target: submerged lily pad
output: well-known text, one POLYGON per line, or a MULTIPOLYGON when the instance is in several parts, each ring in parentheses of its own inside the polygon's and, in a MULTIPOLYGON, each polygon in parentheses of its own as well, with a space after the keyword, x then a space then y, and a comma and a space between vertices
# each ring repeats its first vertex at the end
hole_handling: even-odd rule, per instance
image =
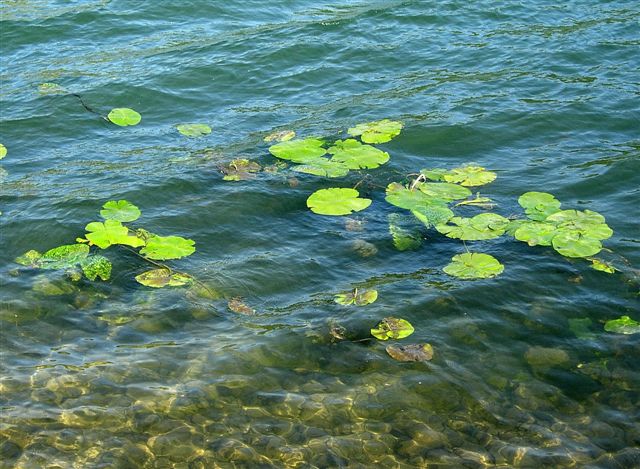
POLYGON ((595 334, 589 329, 593 322, 590 318, 572 318, 568 319, 569 329, 575 334, 577 338, 582 339, 591 339, 595 337, 595 334))
POLYGON ((357 288, 350 292, 336 295, 334 299, 335 302, 342 305, 349 305, 354 304, 357 306, 362 306, 373 303, 377 300, 378 294, 377 290, 358 290, 357 288))
POLYGON ((177 236, 155 236, 148 240, 145 247, 140 250, 140 253, 149 259, 158 260, 176 259, 188 256, 195 252, 195 241, 177 236))
POLYGON ((42 257, 41 253, 35 250, 29 250, 24 254, 16 258, 15 262, 21 265, 34 268, 38 268, 38 260, 42 257))
POLYGON ((447 223, 455 214, 446 206, 436 204, 432 204, 421 208, 418 210, 411 210, 411 213, 428 228, 447 223))
POLYGON ((143 246, 146 243, 138 237, 130 234, 128 228, 122 225, 121 221, 108 219, 103 222, 92 222, 86 225, 85 229, 90 233, 85 234, 87 240, 101 248, 105 249, 112 245, 119 244, 135 247, 143 246))
POLYGON ((109 121, 119 126, 134 126, 138 124, 141 120, 141 115, 137 112, 132 109, 128 108, 113 108, 109 113, 107 117, 109 121))
POLYGON ((449 275, 463 279, 477 279, 494 277, 503 272, 504 267, 497 259, 490 255, 482 253, 464 253, 453 256, 451 263, 444 267, 443 271, 449 275))
POLYGON ((43 95, 47 95, 66 94, 68 91, 60 85, 55 83, 47 82, 48 83, 43 83, 38 86, 38 92, 43 95))
POLYGON ((7 154, 8 153, 7 149, 4 144, 1 144, 0 142, 0 160, 4 158, 7 154))
POLYGON ((253 315, 257 312, 245 303, 241 297, 234 297, 228 301, 228 308, 232 311, 239 314, 248 315, 253 315))
POLYGON ((411 344, 407 345, 391 344, 385 348, 386 352, 394 359, 398 361, 407 362, 428 361, 433 358, 433 348, 430 344, 426 343, 424 344, 411 344))
POLYGON ((519 197, 518 202, 525 210, 525 212, 530 219, 538 221, 543 221, 550 215, 559 211, 560 210, 561 202, 555 198, 552 194, 532 191, 523 194, 519 197))
POLYGON ((283 142, 288 141, 292 139, 296 136, 296 132, 292 130, 280 130, 282 131, 277 131, 270 134, 264 137, 264 142, 270 142, 274 141, 283 142))
POLYGON ((410 230, 403 227, 403 221, 405 217, 397 213, 393 213, 388 216, 389 226, 389 231, 392 237, 394 246, 398 251, 413 250, 419 248, 422 242, 422 238, 420 234, 417 230, 410 230))
POLYGON ((72 244, 70 245, 63 245, 47 251, 36 261, 37 267, 45 269, 63 269, 73 267, 88 256, 90 248, 85 244, 72 244))
POLYGON ((190 123, 186 124, 181 124, 176 126, 179 133, 187 137, 195 138, 204 136, 210 134, 212 130, 210 126, 206 124, 196 123, 190 123))
POLYGON ((350 169, 374 169, 385 163, 389 160, 389 154, 370 145, 365 145, 354 139, 349 139, 345 140, 339 140, 335 142, 333 146, 328 149, 328 153, 333 155, 331 160, 337 162, 342 163, 350 169))
POLYGON ((504 233, 509 222, 507 219, 499 215, 491 213, 483 213, 470 218, 453 217, 448 221, 453 225, 442 224, 436 225, 436 230, 448 237, 464 240, 481 240, 492 239, 500 236, 504 233))
POLYGON ((403 127, 402 123, 398 121, 394 121, 387 119, 382 120, 358 124, 354 127, 348 129, 349 135, 355 136, 359 136, 363 142, 375 144, 388 142, 396 136, 399 135, 403 127))
POLYGON ((337 161, 327 159, 322 157, 308 160, 305 164, 301 164, 293 166, 294 171, 320 176, 332 178, 346 176, 349 172, 349 167, 346 165, 337 161))
POLYGON ((135 277, 136 281, 141 284, 149 287, 158 288, 169 286, 184 286, 193 283, 193 278, 185 274, 171 271, 170 269, 160 268, 147 271, 140 274, 135 277))
POLYGON ((543 246, 551 246, 552 240, 558 233, 555 225, 547 223, 532 221, 526 221, 517 228, 514 233, 515 238, 520 241, 527 242, 530 246, 534 246, 538 245, 543 246))
POLYGON ((100 215, 105 219, 117 220, 121 222, 129 222, 134 221, 140 217, 141 213, 138 207, 125 200, 120 200, 118 201, 108 201, 103 206, 103 210, 100 211, 100 215))
POLYGON ((86 277, 90 280, 94 281, 98 276, 104 281, 109 280, 112 269, 112 264, 106 257, 99 255, 93 255, 81 261, 81 267, 86 277))
POLYGON ((608 263, 598 259, 593 258, 595 259, 589 259, 593 262, 592 263, 590 267, 595 270, 605 272, 611 274, 615 273, 617 269, 615 267, 608 263))
POLYGON ((261 169, 260 164, 246 159, 234 159, 227 165, 220 166, 220 169, 224 175, 222 179, 229 181, 238 181, 251 179, 255 177, 255 173, 258 173, 261 169))
POLYGON ((471 191, 465 187, 451 183, 424 183, 417 186, 419 190, 431 197, 449 202, 450 201, 462 199, 469 197, 471 195, 471 191))
POLYGON ((640 323, 632 319, 628 316, 624 315, 618 319, 612 320, 607 321, 604 326, 605 331, 610 332, 622 334, 631 334, 640 333, 640 323))
POLYGON ((366 209, 371 203, 371 199, 359 198, 359 193, 357 190, 348 188, 331 188, 329 189, 321 189, 313 193, 307 200, 307 206, 315 213, 326 215, 345 215, 366 209))
POLYGON ((316 138, 308 138, 300 140, 294 140, 284 141, 274 145, 269 148, 269 152, 278 158, 288 160, 297 163, 305 163, 308 161, 324 155, 327 151, 324 147, 324 141, 316 138))
POLYGON ((552 238, 552 244, 555 250, 563 256, 575 258, 584 257, 588 257, 596 254, 602 250, 602 244, 598 239, 584 236, 579 232, 573 231, 561 231, 552 238))
POLYGON ((380 340, 396 339, 400 339, 410 336, 414 331, 413 327, 407 320, 391 317, 387 317, 378 323, 376 327, 371 329, 371 334, 376 338, 380 340))

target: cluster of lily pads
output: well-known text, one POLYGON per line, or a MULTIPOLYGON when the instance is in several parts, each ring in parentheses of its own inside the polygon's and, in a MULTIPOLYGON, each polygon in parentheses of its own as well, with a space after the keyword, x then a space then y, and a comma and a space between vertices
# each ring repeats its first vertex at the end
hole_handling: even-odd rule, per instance
POLYGON ((156 267, 141 273, 134 278, 142 285, 157 288, 168 286, 182 286, 192 284, 195 280, 192 276, 174 270, 158 261, 174 260, 188 256, 195 252, 195 241, 178 236, 161 236, 150 232, 142 228, 134 228, 123 224, 137 220, 141 214, 139 208, 125 200, 105 202, 100 214, 104 221, 92 221, 86 225, 84 238, 76 238, 76 243, 58 246, 43 253, 31 250, 16 258, 16 262, 29 268, 62 270, 68 272, 72 280, 80 280, 83 275, 91 281, 98 279, 106 281, 111 277, 112 262, 100 252, 112 246, 125 246, 156 267))

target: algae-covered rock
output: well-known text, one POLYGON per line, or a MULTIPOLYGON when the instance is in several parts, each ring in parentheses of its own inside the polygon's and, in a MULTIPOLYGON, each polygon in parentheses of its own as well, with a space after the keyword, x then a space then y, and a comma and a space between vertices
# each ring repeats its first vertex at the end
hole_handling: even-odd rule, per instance
POLYGON ((537 346, 531 346, 525 353, 525 359, 529 365, 535 368, 547 368, 557 366, 561 367, 566 366, 570 363, 570 358, 567 352, 559 348, 552 348, 537 346))

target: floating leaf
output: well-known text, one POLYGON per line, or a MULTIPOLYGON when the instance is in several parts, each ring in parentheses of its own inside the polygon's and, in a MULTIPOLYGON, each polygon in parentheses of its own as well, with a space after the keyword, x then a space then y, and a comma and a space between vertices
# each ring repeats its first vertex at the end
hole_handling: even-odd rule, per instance
POLYGON ((385 347, 386 352, 394 359, 398 361, 408 362, 427 361, 431 360, 433 357, 433 348, 430 344, 427 343, 423 344, 411 344, 407 345, 391 344, 385 347))
POLYGON ((363 142, 375 144, 388 142, 389 141, 396 136, 400 134, 403 124, 398 121, 394 121, 387 119, 382 120, 358 124, 354 127, 348 129, 348 133, 353 136, 359 136, 363 142))
POLYGON ((422 242, 422 238, 419 232, 406 229, 400 225, 405 217, 396 213, 388 215, 389 227, 389 231, 392 237, 394 246, 398 251, 413 250, 419 248, 422 242))
POLYGON ((175 127, 179 133, 187 137, 194 138, 205 136, 211 133, 213 131, 209 125, 200 123, 188 123, 186 124, 180 124, 175 127))
POLYGON ((113 108, 109 113, 107 117, 109 121, 119 126, 134 126, 138 124, 141 120, 141 115, 137 112, 132 109, 126 108, 113 108))
POLYGON ((453 169, 444 175, 444 181, 452 183, 457 183, 463 186, 478 186, 487 184, 495 180, 497 176, 496 173, 489 171, 482 167, 476 166, 464 166, 453 169))
POLYGON ((326 177, 330 177, 332 178, 346 176, 349 172, 349 167, 342 163, 324 158, 320 157, 308 160, 305 164, 297 165, 292 168, 295 171, 326 177))
POLYGON ((37 267, 45 269, 61 269, 73 267, 87 257, 90 249, 88 245, 84 244, 73 244, 71 245, 64 245, 57 247, 45 252, 37 261, 37 267))
POLYGON ((508 235, 513 236, 515 236, 515 233, 522 225, 530 222, 529 220, 517 219, 513 220, 510 220, 506 227, 505 231, 508 235))
POLYGON ((503 272, 504 266, 496 259, 491 255, 480 253, 464 253, 453 256, 451 263, 444 267, 444 272, 452 276, 464 279, 469 279, 490 278, 498 275, 503 272))
POLYGON ((122 222, 129 222, 134 221, 140 217, 141 213, 138 207, 125 200, 120 200, 118 201, 108 201, 103 206, 103 210, 100 211, 100 215, 105 219, 116 220, 122 222))
POLYGON ((573 231, 560 231, 552 238, 552 244, 555 250, 563 256, 575 258, 584 257, 588 257, 597 254, 602 248, 601 242, 597 239, 584 236, 579 232, 573 231))
POLYGON ((448 207, 436 204, 428 205, 418 210, 411 210, 411 213, 428 228, 445 223, 452 218, 454 214, 448 207))
POLYGON ((359 198, 359 193, 357 190, 348 188, 331 188, 329 189, 321 189, 313 193, 307 200, 307 206, 315 213, 325 215, 344 215, 363 210, 371 204, 371 199, 359 198))
POLYGON ((422 212, 426 209, 436 206, 447 208, 447 203, 443 200, 434 198, 415 188, 412 190, 398 183, 393 182, 388 185, 386 189, 386 195, 385 200, 391 204, 404 209, 411 210, 418 210, 422 212))
POLYGON ((577 233, 585 237, 601 240, 608 239, 613 233, 610 227, 606 224, 605 219, 602 215, 596 212, 588 210, 583 211, 571 210, 564 210, 555 213, 547 217, 546 221, 556 224, 559 230, 577 233))
POLYGON ((387 317, 378 323, 376 327, 371 329, 371 334, 379 340, 400 339, 407 337, 414 332, 414 328, 407 320, 391 317, 387 317))
POLYGON ((370 145, 365 145, 354 139, 349 139, 345 140, 339 140, 335 142, 333 146, 328 149, 328 152, 333 155, 331 161, 342 163, 350 169, 371 169, 376 168, 385 163, 389 160, 389 154, 370 145))
POLYGON ((99 276, 103 281, 107 281, 110 277, 112 269, 112 264, 106 257, 99 255, 94 255, 85 259, 80 263, 85 276, 90 280, 94 281, 99 276))
POLYGON ((296 163, 304 163, 324 155, 328 151, 323 147, 324 141, 314 138, 307 138, 300 140, 294 140, 284 141, 274 145, 269 148, 269 152, 273 155, 281 159, 289 160, 296 163))
POLYGON ((38 86, 38 92, 43 95, 47 95, 66 94, 68 91, 60 85, 54 83, 46 82, 48 83, 43 83, 38 86))
POLYGON ((527 242, 530 246, 534 246, 538 245, 543 246, 551 246, 552 240, 558 233, 554 224, 532 221, 528 221, 523 223, 515 230, 514 235, 515 238, 520 241, 527 242))
POLYGON ((228 301, 228 308, 232 311, 239 314, 249 315, 253 315, 256 311, 245 303, 241 297, 234 297, 228 301))
POLYGON ((100 222, 92 222, 86 225, 85 229, 89 232, 85 237, 93 244, 103 249, 115 244, 121 244, 136 247, 142 246, 145 244, 143 240, 135 236, 130 235, 128 229, 120 221, 107 219, 104 223, 100 222))
POLYGON ((296 136, 296 132, 292 130, 280 130, 282 131, 277 131, 270 134, 263 138, 265 142, 270 142, 274 141, 283 142, 288 141, 292 139, 296 136))
POLYGON ((625 315, 620 317, 619 319, 611 320, 607 321, 604 326, 605 331, 610 332, 622 334, 631 334, 640 333, 640 323, 636 321, 625 315))
POLYGON ((569 329, 575 334, 577 338, 582 339, 590 339, 595 337, 595 333, 591 332, 590 327, 592 324, 592 320, 589 318, 572 318, 568 319, 569 329))
POLYGON ((471 195, 471 191, 465 187, 451 183, 424 183, 417 186, 419 190, 427 195, 436 199, 440 199, 447 202, 455 200, 463 199, 471 195))
POLYGON ((177 236, 156 236, 148 239, 145 247, 139 252, 149 259, 158 260, 176 259, 188 256, 195 252, 195 241, 177 236))
POLYGON ((551 194, 542 192, 537 192, 533 191, 522 194, 517 201, 525 210, 525 212, 530 219, 538 221, 543 221, 550 215, 559 211, 561 204, 562 203, 551 194))
POLYGON ((8 153, 7 149, 4 144, 1 144, 0 142, 0 160, 4 158, 7 154, 8 153))
POLYGON ((491 199, 487 197, 481 197, 479 193, 477 193, 476 198, 469 200, 462 201, 456 204, 456 208, 458 206, 470 205, 489 209, 494 207, 495 205, 491 199))
POLYGON ((16 258, 15 262, 21 265, 34 268, 38 268, 38 262, 42 255, 41 253, 35 250, 29 250, 24 254, 16 258))
POLYGON ((504 233, 509 221, 505 218, 499 215, 491 213, 483 213, 470 218, 453 217, 448 221, 454 225, 439 224, 435 227, 437 231, 451 238, 466 240, 481 240, 492 239, 498 237, 504 233))
POLYGON ((158 288, 169 286, 182 286, 193 283, 193 278, 185 274, 171 271, 170 269, 160 268, 147 271, 140 274, 135 277, 136 281, 141 284, 149 287, 158 288))
POLYGON ((594 259, 589 259, 592 261, 591 268, 595 270, 604 272, 612 274, 617 270, 615 267, 606 262, 593 258, 594 259))
POLYGON ((254 178, 256 173, 261 170, 261 166, 257 163, 246 159, 234 159, 227 165, 222 166, 220 168, 224 175, 223 180, 234 181, 246 180, 254 178))
POLYGON ((445 175, 449 174, 449 171, 444 169, 437 168, 435 169, 424 169, 420 170, 421 174, 428 179, 434 181, 445 181, 445 175))
POLYGON ((379 293, 375 290, 359 290, 356 288, 351 292, 335 295, 334 301, 339 304, 344 305, 349 305, 354 304, 358 306, 363 306, 372 303, 376 301, 379 293))

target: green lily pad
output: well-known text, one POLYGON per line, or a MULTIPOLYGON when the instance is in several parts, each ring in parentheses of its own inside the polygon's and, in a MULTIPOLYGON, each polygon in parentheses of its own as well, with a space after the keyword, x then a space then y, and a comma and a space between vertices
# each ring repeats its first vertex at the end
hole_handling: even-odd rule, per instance
POLYGON ((407 320, 391 317, 387 317, 378 323, 376 327, 371 329, 371 334, 376 338, 380 340, 396 339, 400 339, 410 336, 414 331, 413 327, 407 320))
POLYGON ((127 227, 123 226, 121 221, 107 219, 104 223, 100 222, 92 222, 86 225, 85 229, 90 233, 86 233, 86 239, 91 243, 103 249, 105 249, 112 245, 119 244, 135 247, 143 246, 145 242, 137 236, 130 235, 127 227))
POLYGON ((220 169, 224 175, 222 180, 233 181, 237 181, 253 179, 257 173, 261 170, 260 164, 246 159, 234 159, 227 165, 220 166, 220 169))
POLYGON ((523 223, 515 230, 514 235, 515 238, 520 241, 527 242, 530 246, 534 246, 538 245, 543 246, 551 246, 552 240, 558 233, 555 225, 547 223, 532 221, 528 221, 523 223))
POLYGON ((190 123, 186 124, 181 124, 176 126, 179 133, 187 137, 194 138, 205 136, 211 133, 212 131, 211 127, 207 124, 195 123, 190 123))
POLYGON ((470 218, 453 217, 448 221, 454 225, 440 224, 435 226, 437 231, 451 238, 466 240, 483 240, 497 238, 503 234, 508 226, 509 220, 499 215, 491 213, 483 213, 470 218))
POLYGON ((449 174, 449 170, 438 168, 433 169, 424 169, 420 170, 420 174, 421 174, 426 178, 433 181, 445 181, 445 175, 449 174))
POLYGON ((448 208, 446 201, 432 197, 417 189, 412 190, 398 183, 393 182, 388 185, 386 189, 386 195, 385 200, 389 203, 398 207, 409 210, 417 210, 422 212, 435 206, 444 208, 448 208))
POLYGON ((149 287, 158 288, 169 286, 184 286, 193 283, 193 278, 185 274, 174 272, 168 269, 160 268, 147 271, 140 274, 135 277, 136 281, 141 284, 149 287))
POLYGON ((398 361, 407 362, 428 361, 433 358, 433 348, 430 344, 426 343, 424 344, 411 344, 407 345, 391 344, 385 348, 386 352, 394 359, 398 361))
POLYGON ((99 255, 94 255, 82 260, 80 264, 85 275, 88 279, 94 281, 98 276, 104 281, 109 280, 112 269, 112 264, 106 257, 99 255))
POLYGON ((583 211, 571 210, 564 210, 555 213, 547 217, 546 221, 556 224, 559 230, 576 232, 585 237, 601 240, 608 239, 613 233, 610 227, 606 224, 605 219, 601 214, 588 210, 583 211))
POLYGON ((90 248, 85 244, 72 244, 70 245, 62 245, 47 251, 37 260, 37 267, 45 269, 63 269, 73 267, 88 256, 90 248))
POLYGON ((149 259, 158 260, 176 259, 188 256, 195 252, 195 241, 177 236, 155 236, 148 240, 145 247, 140 250, 140 253, 149 259))
POLYGON ((329 189, 321 189, 313 193, 307 200, 307 206, 315 213, 323 215, 345 215, 366 209, 371 203, 371 199, 359 198, 359 193, 357 190, 348 188, 331 188, 329 189))
POLYGON ((397 213, 393 213, 388 216, 389 227, 389 231, 392 237, 394 246, 398 251, 413 250, 418 249, 422 243, 422 238, 420 234, 417 230, 410 230, 403 227, 403 221, 405 217, 397 213))
POLYGON ((602 244, 598 239, 584 236, 579 232, 573 231, 560 231, 552 238, 552 244, 555 250, 563 256, 575 258, 592 256, 598 253, 602 248, 602 244))
POLYGON ((291 169, 295 171, 320 176, 332 178, 346 176, 349 172, 349 167, 345 164, 322 157, 317 157, 319 158, 309 160, 304 164, 296 165, 291 169))
POLYGON ((296 136, 296 132, 292 130, 280 130, 282 131, 277 131, 270 134, 264 137, 264 142, 270 142, 274 141, 283 142, 288 141, 292 139, 296 136))
POLYGON ((103 210, 100 211, 100 215, 105 219, 116 220, 122 222, 129 222, 134 221, 140 217, 141 213, 138 207, 125 200, 120 200, 118 201, 108 201, 103 206, 103 210))
POLYGON ((307 138, 300 140, 294 140, 284 141, 274 145, 269 148, 269 152, 278 158, 291 161, 297 163, 304 163, 324 155, 327 151, 324 147, 324 141, 316 138, 307 138))
POLYGON ((374 169, 385 163, 389 160, 389 154, 370 145, 365 145, 354 139, 348 139, 346 140, 339 140, 335 142, 333 146, 328 149, 328 152, 333 155, 331 159, 332 161, 341 163, 345 165, 350 169, 374 169))
POLYGON ((477 279, 494 277, 503 272, 504 267, 497 259, 490 255, 482 253, 463 253, 453 257, 451 263, 444 267, 443 271, 449 275, 463 279, 477 279))
POLYGON ((467 205, 476 206, 488 209, 492 209, 495 205, 492 200, 488 197, 481 197, 478 192, 474 199, 466 200, 457 203, 456 206, 463 206, 467 205))
POLYGON ((571 318, 567 320, 569 324, 569 329, 575 334, 577 338, 582 339, 591 339, 595 337, 595 334, 589 329, 592 324, 592 320, 589 318, 571 318))
POLYGON ((476 166, 464 166, 453 169, 444 175, 444 179, 446 182, 455 183, 465 186, 478 186, 487 184, 495 180, 497 176, 496 173, 489 171, 482 167, 476 166))
POLYGON ((640 323, 636 321, 625 315, 620 317, 619 319, 611 320, 607 321, 604 326, 605 331, 610 332, 622 334, 631 334, 640 333, 640 323))
POLYGON ((126 108, 113 108, 109 113, 107 117, 109 121, 119 126, 134 126, 138 124, 141 120, 141 115, 137 112, 132 109, 126 108))
POLYGON ((24 254, 16 258, 15 262, 21 265, 34 268, 38 268, 38 262, 42 255, 41 253, 35 250, 29 250, 24 254))
POLYGON ((382 120, 358 124, 354 127, 348 129, 349 135, 355 136, 359 136, 363 142, 373 144, 384 143, 389 141, 398 135, 399 135, 403 127, 402 123, 398 121, 394 121, 387 119, 382 120))
POLYGON ((427 195, 434 198, 446 201, 450 201, 462 199, 469 197, 471 195, 471 191, 465 187, 451 183, 426 183, 418 185, 418 189, 427 195))
POLYGON ((523 225, 530 222, 530 220, 520 219, 516 219, 514 220, 510 220, 506 227, 505 232, 506 233, 511 236, 515 236, 515 232, 523 225))
POLYGON ((595 270, 605 272, 611 274, 615 273, 617 269, 615 267, 608 263, 598 259, 592 258, 594 259, 589 259, 593 262, 592 263, 590 267, 595 270))
POLYGON ((525 210, 525 212, 530 219, 538 221, 543 221, 549 216, 559 211, 562 203, 551 194, 543 192, 537 192, 533 191, 522 194, 517 201, 525 210))
POLYGON ((362 306, 373 303, 377 300, 378 294, 377 290, 358 290, 357 288, 350 292, 336 295, 334 301, 339 304, 344 305, 349 305, 354 304, 357 306, 362 306))
POLYGON ((7 149, 4 144, 1 144, 0 142, 0 160, 4 158, 7 154, 8 153, 7 149))
POLYGON ((412 215, 413 215, 428 228, 434 227, 441 224, 447 223, 455 214, 448 207, 435 204, 421 208, 420 210, 411 210, 412 215))
POLYGON ((46 82, 48 83, 43 83, 38 86, 38 92, 42 95, 50 95, 65 94, 69 92, 60 85, 54 83, 46 82))

